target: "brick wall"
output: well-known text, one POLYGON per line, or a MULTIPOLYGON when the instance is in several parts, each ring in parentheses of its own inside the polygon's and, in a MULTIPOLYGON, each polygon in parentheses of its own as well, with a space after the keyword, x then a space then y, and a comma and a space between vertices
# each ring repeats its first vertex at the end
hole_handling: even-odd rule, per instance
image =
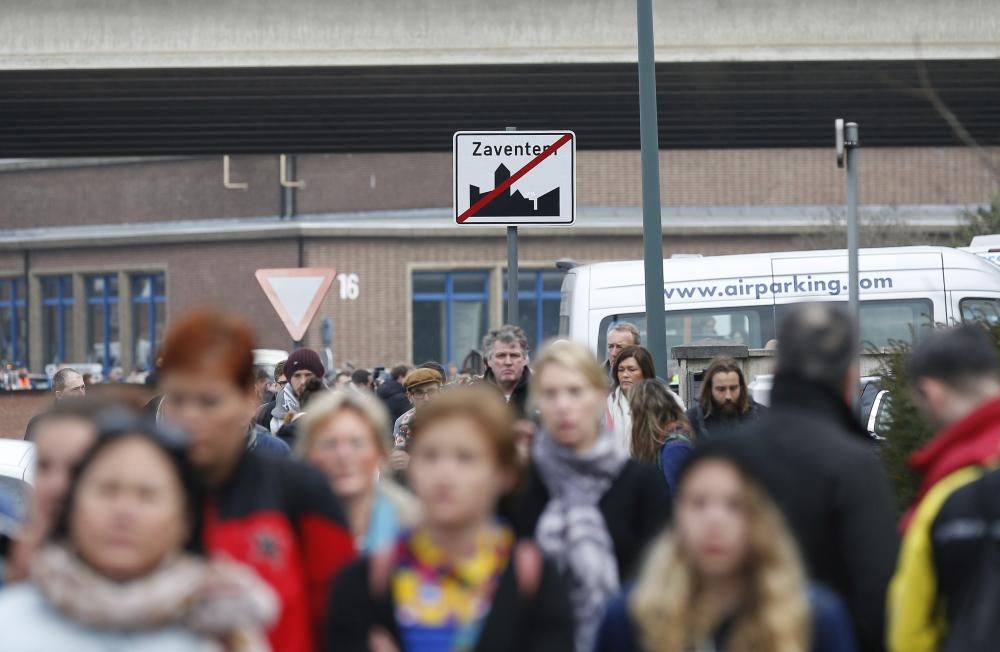
MULTIPOLYGON (((237 156, 232 159, 232 179, 250 183, 248 191, 225 190, 222 186, 221 157, 111 165, 0 172, 0 228, 143 222, 182 219, 277 215, 281 206, 277 156, 237 156)), ((826 204, 843 202, 843 174, 834 165, 832 149, 686 150, 661 152, 662 200, 667 205, 731 205, 826 204)), ((297 157, 297 177, 306 181, 306 188, 296 193, 298 213, 384 210, 451 206, 452 183, 451 156, 447 153, 313 155, 297 157)), ((861 150, 861 202, 871 204, 939 204, 985 202, 998 190, 998 184, 974 153, 964 148, 883 148, 861 150)), ((578 156, 578 201, 581 206, 638 206, 642 200, 639 151, 579 151, 578 156)), ((1000 147, 988 151, 1000 163, 1000 147)))

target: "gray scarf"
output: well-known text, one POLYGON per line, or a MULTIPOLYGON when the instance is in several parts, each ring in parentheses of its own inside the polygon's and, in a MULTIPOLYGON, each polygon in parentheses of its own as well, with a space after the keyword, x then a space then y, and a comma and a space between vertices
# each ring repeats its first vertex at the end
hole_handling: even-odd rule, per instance
POLYGON ((299 412, 299 402, 292 388, 291 381, 284 386, 280 395, 276 398, 275 407, 272 411, 272 416, 280 422, 284 420, 285 416, 290 412, 299 412))
POLYGON ((576 652, 588 652, 593 649, 594 639, 606 604, 621 588, 614 545, 603 516, 599 509, 599 501, 620 473, 628 457, 615 447, 613 433, 604 430, 590 451, 579 453, 558 444, 544 431, 535 436, 533 458, 542 480, 549 492, 550 498, 538 522, 535 535, 541 549, 555 561, 567 579, 577 627, 576 638, 576 652))

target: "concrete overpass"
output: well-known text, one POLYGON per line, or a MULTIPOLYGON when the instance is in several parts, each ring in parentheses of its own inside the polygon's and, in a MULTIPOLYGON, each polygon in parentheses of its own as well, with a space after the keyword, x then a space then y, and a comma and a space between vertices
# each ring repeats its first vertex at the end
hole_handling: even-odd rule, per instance
MULTIPOLYGON (((459 0, 365 0, 298 0, 289 3, 270 0, 161 0, 139 3, 116 0, 6 0, 0 28, 0 69, 358 66, 506 64, 621 63, 635 61, 635 3, 631 0, 514 0, 499 2, 459 0)), ((669 62, 966 59, 1000 58, 1000 2, 988 0, 654 0, 658 61, 669 62)))
MULTIPOLYGON (((634 2, 630 0, 509 0, 504 3, 466 0, 370 1, 161 0, 139 4, 112 0, 6 0, 0 28, 0 157, 19 157, 427 151, 449 151, 452 132, 459 129, 566 128, 576 130, 580 149, 638 149, 638 116, 634 2)), ((864 146, 966 146, 928 95, 931 89, 979 144, 1000 146, 1000 1, 995 0, 659 0, 655 2, 661 145, 675 149, 829 147, 834 116, 861 121, 864 146)))

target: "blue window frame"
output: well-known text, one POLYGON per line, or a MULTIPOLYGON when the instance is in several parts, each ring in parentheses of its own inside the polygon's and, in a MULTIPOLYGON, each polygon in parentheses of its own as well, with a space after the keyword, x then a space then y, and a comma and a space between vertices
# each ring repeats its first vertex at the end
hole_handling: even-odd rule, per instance
POLYGON ((432 360, 444 363, 459 362, 471 351, 479 349, 489 323, 489 271, 463 271, 449 272, 418 272, 413 274, 412 313, 413 317, 412 336, 413 361, 418 364, 432 360))
MULTIPOLYGON (((556 270, 532 271, 519 270, 518 284, 519 324, 527 335, 530 349, 535 350, 548 339, 557 335, 559 331, 559 309, 561 297, 561 289, 564 273, 556 270)), ((507 275, 504 271, 504 310, 506 316, 507 286, 507 275)))
POLYGON ((133 358, 137 369, 151 370, 155 361, 157 338, 163 334, 165 323, 166 288, 164 273, 145 273, 131 275, 133 319, 133 358))
POLYGON ((41 277, 42 303, 43 358, 46 363, 58 364, 67 361, 67 340, 71 342, 73 327, 72 311, 74 303, 72 277, 68 275, 41 277))
POLYGON ((0 360, 6 363, 10 363, 19 365, 25 363, 26 317, 26 302, 24 294, 25 290, 24 283, 19 279, 0 279, 0 360))
POLYGON ((100 362, 106 375, 110 372, 111 368, 119 364, 120 350, 118 322, 118 310, 119 298, 117 273, 85 277, 86 311, 87 362, 100 362))

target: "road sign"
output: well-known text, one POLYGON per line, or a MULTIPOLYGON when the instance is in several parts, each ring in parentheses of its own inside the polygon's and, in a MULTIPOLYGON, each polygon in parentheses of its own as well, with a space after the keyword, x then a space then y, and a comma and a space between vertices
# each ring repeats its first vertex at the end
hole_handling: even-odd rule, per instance
POLYGON ((290 269, 261 269, 256 271, 255 275, 261 287, 294 341, 301 341, 334 280, 337 272, 332 268, 294 268, 290 269))
POLYGON ((575 134, 570 131, 499 131, 495 132, 455 132, 453 139, 454 216, 457 224, 530 225, 573 224, 575 217, 575 134))

